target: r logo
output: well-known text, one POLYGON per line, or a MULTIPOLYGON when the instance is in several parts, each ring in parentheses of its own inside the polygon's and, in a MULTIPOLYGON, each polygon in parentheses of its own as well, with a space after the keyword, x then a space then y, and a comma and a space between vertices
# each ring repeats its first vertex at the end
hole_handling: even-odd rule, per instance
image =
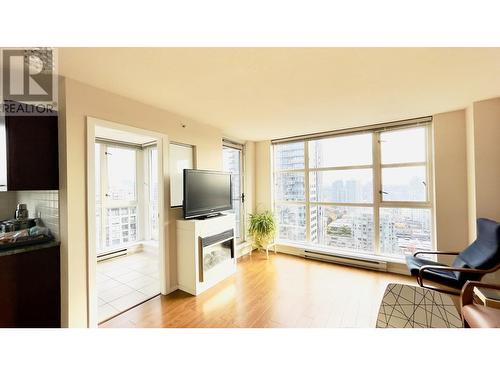
POLYGON ((54 50, 45 48, 43 49, 2 49, 2 64, 3 66, 2 79, 3 100, 8 100, 24 102, 52 102, 56 99, 54 96, 54 50))

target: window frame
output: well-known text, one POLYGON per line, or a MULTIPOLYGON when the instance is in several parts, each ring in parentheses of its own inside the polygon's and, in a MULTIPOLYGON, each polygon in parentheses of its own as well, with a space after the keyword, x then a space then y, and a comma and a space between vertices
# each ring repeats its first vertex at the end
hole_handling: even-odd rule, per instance
MULTIPOLYGON (((151 190, 153 187, 153 176, 157 175, 157 171, 153 169, 152 162, 152 152, 158 149, 156 144, 152 144, 143 147, 142 151, 143 155, 144 181, 146 181, 146 185, 144 187, 144 192, 142 201, 144 209, 144 228, 143 233, 145 241, 158 241, 159 229, 159 211, 156 219, 158 228, 155 234, 152 230, 152 209, 151 190)), ((158 208, 159 195, 157 198, 156 205, 158 208)))
POLYGON ((320 137, 297 139, 272 144, 271 157, 271 184, 272 206, 275 213, 277 205, 305 205, 305 242, 281 240, 278 233, 276 242, 286 245, 298 245, 322 249, 328 248, 330 252, 349 253, 363 256, 365 253, 315 244, 311 242, 311 206, 354 207, 368 207, 373 209, 373 251, 367 254, 381 258, 401 262, 402 258, 381 253, 380 232, 380 212, 382 208, 430 209, 431 225, 431 249, 435 248, 434 188, 433 172, 432 137, 432 121, 428 120, 423 123, 419 123, 400 126, 384 127, 361 131, 345 132, 337 134, 331 134, 320 137), (354 170, 356 169, 372 169, 373 176, 372 180, 373 188, 372 203, 355 203, 311 201, 310 190, 310 172, 345 170, 354 170), (322 139, 350 136, 369 133, 372 138, 372 164, 345 166, 311 168, 309 161, 309 142, 322 139), (426 176, 426 201, 384 201, 382 191, 382 172, 383 168, 409 167, 407 166, 425 166, 426 176), (399 130, 420 127, 425 129, 425 151, 426 161, 418 162, 381 164, 381 146, 380 135, 384 132, 399 130), (298 201, 276 200, 275 183, 277 173, 291 173, 289 172, 304 173, 304 179, 305 201, 298 201), (304 168, 275 170, 276 146, 285 143, 304 143, 304 168))
POLYGON ((144 214, 140 203, 144 196, 144 187, 138 182, 143 180, 144 167, 143 154, 140 147, 132 145, 121 144, 117 142, 109 142, 96 138, 95 143, 100 145, 100 213, 101 217, 100 238, 100 242, 96 247, 97 256, 105 255, 135 244, 141 241, 144 219, 144 214), (113 200, 108 197, 108 168, 107 153, 108 147, 121 148, 135 151, 136 176, 135 181, 135 200, 113 200), (135 207, 136 211, 136 237, 135 241, 131 241, 113 246, 110 242, 110 246, 106 246, 106 229, 108 222, 107 210, 114 208, 126 208, 135 207))
MULTIPOLYGON (((231 141, 227 139, 223 139, 222 146, 222 153, 224 152, 224 148, 234 149, 240 152, 239 184, 240 188, 240 217, 238 218, 240 222, 240 235, 238 238, 238 245, 246 241, 246 203, 246 199, 242 199, 242 195, 246 197, 245 186, 245 149, 244 145, 236 142, 231 141)), ((233 200, 233 197, 230 198, 233 200)), ((234 176, 234 174, 231 175, 234 176)))

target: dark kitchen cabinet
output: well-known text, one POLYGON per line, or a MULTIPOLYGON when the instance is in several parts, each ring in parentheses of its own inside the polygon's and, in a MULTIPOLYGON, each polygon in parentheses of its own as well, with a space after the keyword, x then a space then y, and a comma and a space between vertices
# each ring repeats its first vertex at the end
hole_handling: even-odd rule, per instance
POLYGON ((2 190, 59 190, 58 145, 58 115, 21 115, 34 107, 24 104, 16 103, 22 110, 15 113, 6 113, 4 118, 5 126, 5 133, 6 155, 0 155, 1 158, 6 158, 6 187, 2 190))
POLYGON ((48 245, 39 249, 7 255, 0 254, 0 328, 55 328, 60 327, 60 311, 61 307, 60 298, 60 264, 59 245, 48 245))

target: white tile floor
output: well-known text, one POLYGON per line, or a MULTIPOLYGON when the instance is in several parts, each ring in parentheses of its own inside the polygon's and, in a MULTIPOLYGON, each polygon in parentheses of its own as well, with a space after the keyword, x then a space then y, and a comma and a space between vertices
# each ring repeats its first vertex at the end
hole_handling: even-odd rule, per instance
POLYGON ((97 269, 98 319, 101 322, 142 302, 160 293, 158 251, 145 250, 140 252, 103 261, 98 262, 97 269))

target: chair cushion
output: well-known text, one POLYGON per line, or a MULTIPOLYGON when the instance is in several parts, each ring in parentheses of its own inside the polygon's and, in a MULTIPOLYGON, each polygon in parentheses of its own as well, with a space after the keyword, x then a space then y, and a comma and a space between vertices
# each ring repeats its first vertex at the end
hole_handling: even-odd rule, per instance
POLYGON ((500 328, 500 309, 498 309, 476 304, 470 304, 462 307, 462 314, 465 319, 471 328, 500 328))
MULTIPOLYGON (((452 266, 462 268, 487 269, 496 266, 500 261, 500 223, 487 219, 481 218, 477 220, 477 239, 455 258, 452 266)), ((463 283, 467 280, 480 280, 481 275, 475 274, 455 272, 458 279, 463 283)))
POLYGON ((477 239, 472 243, 463 251, 459 255, 456 259, 456 266, 462 267, 466 265, 470 268, 487 269, 496 266, 500 260, 500 223, 489 219, 481 218, 477 220, 477 239))
MULTIPOLYGON (((451 271, 443 270, 428 270, 423 273, 424 278, 433 281, 458 289, 462 287, 463 283, 459 280, 455 272, 451 271)), ((420 268, 425 265, 446 266, 445 264, 440 263, 436 262, 423 258, 416 257, 409 255, 406 258, 406 262, 409 270, 412 276, 418 276, 420 268)))
POLYGON ((407 255, 406 258, 406 263, 411 275, 416 276, 419 274, 419 271, 422 266, 427 265, 443 266, 444 264, 436 262, 423 258, 416 256, 418 257, 416 257, 412 255, 407 255))

